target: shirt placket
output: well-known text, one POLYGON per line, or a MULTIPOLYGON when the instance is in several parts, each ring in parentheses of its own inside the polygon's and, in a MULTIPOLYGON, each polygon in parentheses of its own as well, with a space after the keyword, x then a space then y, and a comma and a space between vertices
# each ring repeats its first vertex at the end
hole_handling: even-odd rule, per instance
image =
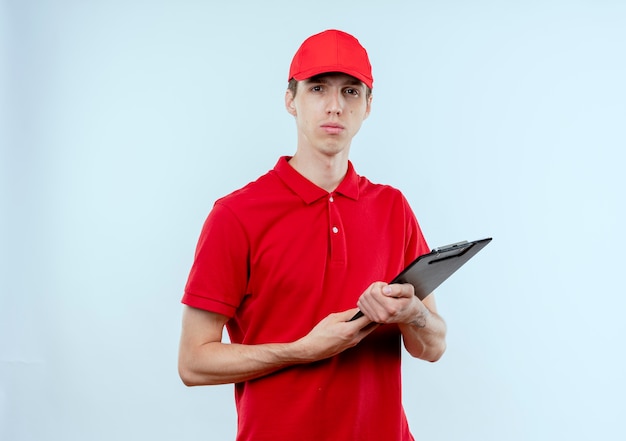
POLYGON ((339 209, 337 205, 337 196, 332 192, 328 197, 329 227, 329 233, 330 237, 329 241, 330 245, 330 262, 335 265, 345 265, 347 259, 346 240, 345 232, 339 209))

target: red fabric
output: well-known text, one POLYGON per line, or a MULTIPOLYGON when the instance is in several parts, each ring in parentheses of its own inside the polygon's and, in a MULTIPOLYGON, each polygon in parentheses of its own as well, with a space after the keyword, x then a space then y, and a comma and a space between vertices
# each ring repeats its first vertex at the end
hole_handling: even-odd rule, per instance
MULTIPOLYGON (((231 317, 226 325, 232 342, 248 344, 291 342, 305 335, 327 314, 355 307, 359 295, 374 281, 388 281, 418 255, 429 252, 415 217, 402 194, 392 187, 374 184, 356 174, 351 163, 346 177, 336 191, 330 194, 299 175, 288 163, 286 157, 280 159, 275 168, 251 184, 217 201, 203 228, 183 300, 189 306, 210 310, 231 317)), ((396 326, 382 326, 355 347, 333 358, 308 365, 295 366, 256 380, 235 385, 239 423, 237 440, 361 440, 412 440, 401 403, 400 359, 401 347, 400 334, 396 326)))
POLYGON ((311 36, 304 41, 294 56, 291 63, 288 80, 294 79, 301 81, 323 73, 341 72, 352 76, 360 80, 370 88, 373 88, 373 81, 372 70, 368 55, 365 49, 355 37, 342 31, 331 29, 311 36))

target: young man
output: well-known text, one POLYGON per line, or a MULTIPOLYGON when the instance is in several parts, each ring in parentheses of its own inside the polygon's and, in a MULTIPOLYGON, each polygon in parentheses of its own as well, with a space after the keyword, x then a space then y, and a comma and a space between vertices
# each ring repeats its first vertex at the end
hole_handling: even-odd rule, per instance
POLYGON ((337 30, 329 30, 306 39, 293 58, 285 100, 286 110, 296 119, 297 147, 294 156, 280 158, 274 169, 243 188, 217 201, 203 228, 183 298, 184 309, 179 361, 180 376, 186 385, 234 383, 238 416, 237 440, 273 441, 370 440, 412 440, 401 401, 401 341, 412 356, 431 361, 439 360, 445 349, 445 322, 437 315, 433 295, 420 302, 410 285, 386 284, 417 256, 429 251, 416 219, 403 195, 392 187, 374 184, 356 173, 348 158, 351 142, 371 110, 373 80, 367 52, 353 36, 337 30), (223 326, 227 327, 231 343, 222 343, 223 326), (350 321, 359 309, 364 316, 350 321))

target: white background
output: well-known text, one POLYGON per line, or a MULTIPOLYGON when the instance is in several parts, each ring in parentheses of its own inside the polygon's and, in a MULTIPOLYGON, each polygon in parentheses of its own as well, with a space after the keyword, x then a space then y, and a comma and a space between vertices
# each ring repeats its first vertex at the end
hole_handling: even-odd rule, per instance
POLYGON ((1 282, 0 313, 0 439, 10 441, 51 440, 228 440, 234 438, 235 418, 232 386, 189 388, 182 386, 176 368, 182 294, 200 228, 215 199, 243 185, 272 168, 279 156, 295 152, 295 126, 282 105, 289 63, 302 39, 328 28, 340 28, 357 36, 370 53, 375 76, 373 113, 353 142, 352 159, 359 174, 402 189, 414 209, 431 246, 493 235, 494 241, 438 290, 438 306, 449 327, 448 350, 441 362, 430 364, 404 357, 404 405, 417 440, 625 440, 624 416, 626 390, 624 256, 624 150, 626 146, 626 2, 616 0, 472 1, 321 1, 306 3, 271 1, 10 1, 0 3, 1 282))

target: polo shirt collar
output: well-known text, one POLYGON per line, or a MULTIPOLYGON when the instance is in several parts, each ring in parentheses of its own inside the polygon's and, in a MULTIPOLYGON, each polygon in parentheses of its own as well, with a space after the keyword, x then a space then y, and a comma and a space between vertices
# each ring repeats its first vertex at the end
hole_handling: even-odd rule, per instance
MULTIPOLYGON (((278 161, 274 169, 279 178, 306 203, 310 204, 321 198, 328 196, 328 192, 307 179, 299 173, 288 163, 290 156, 283 156, 278 161)), ((358 177, 351 162, 349 160, 347 174, 334 192, 355 200, 359 197, 358 177)))

